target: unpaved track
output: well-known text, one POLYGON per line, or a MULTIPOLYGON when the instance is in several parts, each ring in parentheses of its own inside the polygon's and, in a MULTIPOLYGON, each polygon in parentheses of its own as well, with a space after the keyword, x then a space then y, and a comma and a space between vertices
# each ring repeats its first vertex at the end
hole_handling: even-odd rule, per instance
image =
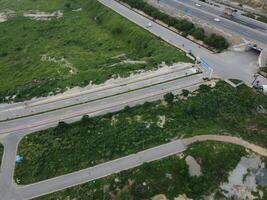
POLYGON ((216 141, 229 143, 238 145, 250 150, 262 156, 263 156, 267 157, 267 149, 264 148, 254 144, 248 142, 243 140, 240 138, 231 136, 213 135, 199 135, 201 136, 197 136, 190 138, 184 139, 182 140, 185 145, 187 145, 187 146, 196 142, 209 141, 216 141))

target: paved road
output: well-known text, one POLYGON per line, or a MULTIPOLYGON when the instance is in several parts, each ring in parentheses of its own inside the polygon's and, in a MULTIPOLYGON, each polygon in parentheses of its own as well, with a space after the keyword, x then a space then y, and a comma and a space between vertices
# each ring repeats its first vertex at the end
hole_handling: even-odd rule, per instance
MULTIPOLYGON (((141 88, 150 87, 150 91, 152 91, 151 89, 153 85, 158 84, 185 76, 190 75, 197 72, 200 68, 192 67, 191 63, 186 64, 184 63, 182 64, 177 64, 171 67, 162 68, 158 70, 151 72, 147 72, 123 79, 116 80, 112 81, 96 86, 87 88, 72 92, 68 91, 67 94, 59 94, 54 96, 32 100, 20 103, 2 105, 0 108, 0 120, 12 119, 24 116, 36 114, 79 104, 97 100, 102 98, 106 98, 110 96, 116 95, 131 91, 137 90, 141 88)), ((159 89, 156 86, 155 89, 159 89)))
POLYGON ((48 180, 34 184, 22 187, 18 187, 18 193, 22 195, 26 199, 31 197, 38 196, 51 192, 51 191, 60 190, 64 188, 79 184, 100 178, 102 177, 138 166, 146 162, 149 162, 172 155, 176 154, 185 150, 186 148, 181 141, 182 140, 178 140, 173 142, 166 144, 134 154, 115 160, 86 169, 69 174, 48 180))
POLYGON ((108 112, 119 110, 123 108, 127 105, 132 106, 143 103, 147 101, 153 101, 162 98, 164 94, 171 92, 178 93, 183 89, 187 89, 192 90, 196 89, 200 84, 204 84, 203 78, 203 74, 197 74, 192 76, 180 79, 175 80, 150 87, 121 94, 122 95, 111 96, 107 98, 101 99, 78 105, 69 107, 62 109, 27 117, 16 119, 9 121, 0 122, 0 134, 8 134, 14 132, 36 127, 41 126, 48 128, 52 126, 56 126, 59 121, 63 121, 70 122, 80 119, 82 115, 88 115, 93 116, 108 112))
MULTIPOLYGON (((90 181, 94 180, 116 173, 136 167, 146 162, 150 162, 185 151, 188 145, 190 145, 196 142, 209 141, 214 141, 225 142, 235 144, 251 150, 263 156, 267 156, 267 149, 261 147, 250 143, 239 138, 230 136, 212 135, 200 135, 202 136, 197 136, 180 140, 178 140, 165 144, 134 154, 118 159, 101 164, 92 167, 68 174, 43 181, 28 185, 24 186, 19 186, 7 179, 7 184, 3 182, 0 176, 0 183, 3 188, 0 192, 2 199, 0 200, 16 200, 27 199, 35 197, 40 196, 53 192, 61 190, 65 188, 70 187, 90 181)), ((9 159, 5 156, 4 162, 9 159)))
MULTIPOLYGON (((196 44, 156 23, 152 22, 148 19, 125 7, 118 3, 113 0, 98 0, 103 4, 119 13, 121 15, 125 17, 154 34, 171 44, 179 48, 183 48, 184 50, 191 51, 196 57, 200 57, 204 59, 214 71, 218 75, 223 79, 232 78, 240 79, 244 81, 247 85, 251 85, 251 83, 254 79, 253 75, 257 72, 258 67, 257 64, 258 56, 253 52, 233 52, 229 51, 219 54, 215 54, 204 48, 199 48, 199 45, 196 44), (147 28, 147 23, 152 23, 152 27, 147 28)), ((262 79, 260 84, 267 84, 267 79, 262 79)))
MULTIPOLYGON (((0 195, 3 200, 17 200, 34 196, 71 186, 78 183, 86 181, 84 178, 86 170, 79 172, 73 174, 64 176, 64 178, 59 177, 51 180, 52 182, 47 181, 29 186, 21 187, 16 186, 12 181, 13 169, 17 143, 22 135, 56 125, 56 121, 63 117, 67 117, 69 121, 77 120, 86 111, 91 112, 92 115, 110 112, 123 108, 126 104, 133 105, 147 101, 145 94, 128 96, 119 96, 118 99, 110 99, 112 103, 102 101, 100 105, 90 104, 84 107, 78 106, 72 109, 59 111, 59 113, 52 113, 55 115, 45 115, 43 119, 39 115, 23 121, 11 121, 11 124, 1 123, 0 131, 7 136, 3 140, 6 147, 0 177, 0 195), (42 189, 48 187, 50 191, 42 189), (49 188, 50 183, 55 185, 49 188), (93 107, 99 108, 94 111, 93 107), (23 129, 16 131, 19 128, 23 129)), ((191 50, 196 56, 200 56, 207 61, 210 66, 214 68, 215 72, 224 78, 240 78, 249 84, 252 79, 251 69, 255 60, 250 57, 246 54, 241 54, 230 52, 217 55, 205 49, 199 47, 195 44, 159 25, 154 23, 149 31, 161 37, 165 40, 178 47, 185 45, 184 49, 191 50)), ((87 176, 87 181, 93 178, 101 177, 116 172, 133 167, 137 164, 146 160, 151 161, 171 154, 169 148, 160 148, 153 151, 147 150, 148 154, 145 153, 143 159, 139 157, 141 154, 135 154, 135 158, 130 157, 129 159, 133 159, 133 163, 129 166, 123 158, 121 159, 122 163, 115 161, 111 171, 110 170, 110 165, 103 165, 93 168, 93 171, 87 176), (100 166, 105 166, 104 168, 100 166)), ((145 28, 150 20, 147 19, 111 0, 101 0, 101 2, 117 11, 124 16, 145 28)), ((178 89, 184 86, 191 88, 196 86, 188 86, 188 82, 184 83, 178 82, 182 80, 176 80, 165 84, 162 92, 161 89, 148 98, 150 100, 157 98, 165 92, 178 89)), ((240 142, 247 147, 252 148, 256 147, 259 149, 255 152, 262 153, 261 149, 255 146, 240 142)), ((201 79, 201 75, 189 77, 195 80, 201 79)), ((192 143, 192 140, 185 140, 184 145, 192 143)), ((178 147, 184 149, 183 145, 179 141, 178 147)), ((174 148, 173 153, 181 151, 174 148)), ((202 140, 199 138, 195 138, 196 141, 202 140)))
POLYGON ((231 20, 222 16, 222 11, 203 3, 197 2, 203 6, 197 8, 195 5, 195 1, 191 0, 160 0, 160 4, 165 4, 169 6, 177 8, 177 12, 184 13, 184 9, 188 9, 187 15, 195 17, 206 22, 211 25, 218 27, 226 31, 230 31, 241 35, 248 39, 262 43, 262 44, 267 45, 267 27, 265 24, 250 20, 244 17, 239 16, 236 18, 231 20), (216 22, 213 18, 218 18, 222 21, 216 22))
MULTIPOLYGON (((218 17, 226 17, 224 14, 224 10, 226 6, 217 3, 215 4, 220 6, 214 6, 200 1, 198 0, 177 0, 175 1, 181 2, 187 4, 191 7, 196 7, 200 9, 201 10, 212 14, 217 16, 218 17), (196 4, 196 3, 200 5, 201 5, 201 7, 197 7, 196 4)), ((248 27, 254 29, 256 29, 262 32, 267 32, 267 24, 250 18, 242 15, 243 12, 241 11, 237 11, 239 12, 235 13, 234 17, 228 19, 230 20, 248 27)))

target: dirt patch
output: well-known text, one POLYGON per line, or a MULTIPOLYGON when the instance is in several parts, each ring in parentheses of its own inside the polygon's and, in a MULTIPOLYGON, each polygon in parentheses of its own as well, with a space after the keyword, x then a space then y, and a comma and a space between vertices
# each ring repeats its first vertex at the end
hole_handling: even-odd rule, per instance
POLYGON ((51 13, 39 11, 30 11, 23 13, 23 16, 26 17, 36 20, 40 21, 44 21, 51 20, 53 18, 59 18, 63 17, 63 12, 61 11, 56 11, 51 13))
POLYGON ((192 200, 194 199, 186 198, 188 197, 184 194, 180 195, 177 197, 173 199, 175 200, 192 200))
POLYGON ((15 12, 11 10, 5 10, 1 12, 0 13, 0 23, 7 21, 8 21, 9 18, 15 15, 15 12))
POLYGON ((163 128, 166 122, 166 118, 164 114, 163 116, 158 116, 159 120, 158 119, 157 125, 158 127, 163 128))
POLYGON ((152 200, 168 200, 166 196, 162 194, 158 194, 160 195, 157 195, 153 197, 152 196, 152 200))
POLYGON ((3 22, 7 21, 7 19, 8 19, 6 14, 5 13, 1 13, 0 11, 0 23, 3 22))
POLYGON ((190 156, 187 156, 185 160, 187 165, 188 165, 189 171, 190 176, 194 176, 198 177, 202 175, 201 168, 201 167, 193 157, 189 155, 190 156))
POLYGON ((41 60, 41 61, 46 62, 44 61, 51 62, 58 64, 61 67, 69 69, 69 73, 72 74, 76 74, 78 73, 78 69, 73 66, 72 63, 71 63, 64 58, 62 57, 55 57, 46 55, 42 55, 41 60))
POLYGON ((117 124, 118 120, 118 116, 117 115, 113 115, 111 119, 111 126, 115 126, 117 124))
POLYGON ((129 60, 125 60, 111 65, 109 65, 109 67, 120 66, 118 65, 129 64, 133 65, 136 64, 144 64, 148 63, 145 61, 141 61, 129 60))

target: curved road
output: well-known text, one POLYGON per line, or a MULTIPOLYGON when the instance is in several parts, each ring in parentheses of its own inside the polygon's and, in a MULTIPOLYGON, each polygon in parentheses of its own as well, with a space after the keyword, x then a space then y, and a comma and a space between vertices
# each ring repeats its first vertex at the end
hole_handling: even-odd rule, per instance
MULTIPOLYGON (((114 160, 72 173, 24 186, 18 186, 12 181, 14 165, 14 161, 9 161, 16 158, 13 152, 9 157, 5 156, 3 160, 3 164, 0 176, 0 192, 1 200, 18 200, 27 199, 47 194, 90 181, 94 180, 116 173, 139 166, 146 162, 150 162, 164 158, 185 151, 188 146, 196 142, 209 141, 216 141, 230 143, 238 145, 250 150, 262 156, 267 157, 267 149, 261 147, 243 140, 240 138, 230 136, 214 135, 202 135, 178 140, 152 148, 118 159, 114 160), (8 169, 7 164, 11 165, 8 169), (5 173, 9 175, 4 175, 5 173)), ((9 145, 5 151, 9 151, 9 145)), ((18 137, 16 141, 20 141, 18 137)))

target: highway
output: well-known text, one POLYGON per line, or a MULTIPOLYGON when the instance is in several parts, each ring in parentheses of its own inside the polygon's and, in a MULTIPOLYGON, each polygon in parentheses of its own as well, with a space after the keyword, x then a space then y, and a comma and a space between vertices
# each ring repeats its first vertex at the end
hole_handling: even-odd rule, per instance
MULTIPOLYGON (((82 115, 87 114, 91 116, 100 115, 105 113, 117 111, 128 105, 132 106, 161 98, 165 94, 171 91, 179 92, 184 88, 192 90, 196 89, 199 85, 205 83, 202 78, 205 74, 197 74, 187 77, 180 77, 184 73, 175 72, 177 79, 173 80, 172 73, 167 74, 157 77, 165 77, 159 79, 161 83, 154 85, 148 82, 143 82, 151 87, 141 88, 133 83, 129 83, 135 90, 117 95, 109 95, 109 92, 113 90, 114 85, 109 88, 104 89, 106 92, 100 95, 107 97, 98 99, 94 97, 94 101, 87 102, 89 97, 87 91, 81 94, 77 93, 73 96, 70 96, 66 99, 60 97, 52 100, 44 98, 40 101, 31 101, 32 105, 41 109, 36 111, 36 115, 25 117, 4 122, 0 122, 0 139, 5 147, 3 162, 0 174, 0 194, 1 200, 19 200, 26 199, 55 191, 114 173, 131 168, 146 162, 159 159, 166 156, 178 153, 186 149, 186 145, 193 143, 194 140, 176 141, 170 144, 155 148, 136 154, 87 169, 76 172, 35 184, 26 186, 17 186, 13 180, 13 172, 17 146, 22 136, 57 125, 58 121, 74 122, 80 119, 82 115), (62 101, 64 105, 72 105, 68 101, 84 95, 87 98, 80 104, 44 113, 39 113, 43 109, 41 105, 58 107, 58 103, 62 101), (166 83, 162 80, 168 80, 166 83)), ((237 78, 245 81, 249 85, 253 79, 253 74, 256 70, 255 63, 258 57, 250 52, 243 53, 229 52, 225 52, 221 54, 215 54, 206 49, 200 47, 196 44, 159 25, 112 0, 99 0, 105 5, 111 8, 123 16, 175 46, 183 48, 188 51, 190 50, 196 56, 203 58, 214 71, 216 75, 218 75, 222 78, 237 78), (147 28, 148 22, 152 22, 152 28, 147 28)), ((23 104, 16 104, 16 106, 10 105, 1 105, 1 112, 2 108, 20 110, 25 108, 23 104), (16 107, 19 105, 23 107, 16 107)), ((245 141, 240 141, 240 145, 247 147, 245 141)), ((155 77, 148 78, 154 81, 159 80, 155 77)), ((101 92, 103 88, 98 88, 96 92, 101 92)), ((122 91, 128 90, 122 85, 122 91)), ((230 138, 230 142, 235 141, 230 138)), ((202 140, 197 138, 196 141, 202 140)), ((252 145, 248 147, 256 147, 252 145)), ((260 149, 257 146, 256 150, 260 149)))
MULTIPOLYGON (((210 5, 210 4, 202 2, 198 0, 175 0, 186 4, 191 7, 196 7, 203 11, 210 13, 217 16, 226 17, 224 14, 224 10, 226 6, 219 4, 215 3, 221 7, 219 7, 210 5), (196 6, 196 4, 202 5, 200 6, 196 6)), ((230 20, 240 24, 244 25, 253 29, 258 29, 256 30, 262 31, 267 33, 267 24, 250 18, 245 16, 243 16, 241 11, 239 11, 234 14, 234 17, 228 19, 230 20)))
POLYGON ((88 115, 93 116, 98 115, 102 113, 114 111, 122 109, 127 105, 132 106, 143 103, 149 101, 153 101, 162 98, 164 94, 171 92, 178 93, 183 89, 193 90, 197 88, 200 84, 204 84, 203 77, 203 73, 199 74, 196 74, 188 77, 174 80, 150 87, 132 91, 118 95, 112 96, 106 98, 88 102, 65 108, 36 115, 21 118, 8 121, 0 122, 0 134, 6 134, 31 128, 45 125, 47 129, 48 128, 57 125, 58 121, 63 121, 70 122, 79 120, 83 115, 88 115))
POLYGON ((2 105, 0 112, 0 121, 9 120, 25 116, 34 115, 39 113, 48 112, 53 110, 60 109, 70 106, 81 104, 88 102, 92 102, 98 100, 125 93, 147 87, 153 88, 153 85, 161 84, 161 83, 173 80, 184 76, 193 74, 202 69, 197 67, 193 67, 193 64, 189 63, 179 63, 169 67, 161 68, 157 70, 134 75, 130 77, 117 80, 110 81, 101 85, 93 87, 83 89, 80 91, 75 91, 48 97, 44 98, 36 99, 25 102, 12 104, 8 104, 2 105))
POLYGON ((199 1, 189 0, 160 0, 158 4, 164 4, 169 6, 173 8, 176 8, 177 12, 194 17, 203 21, 211 25, 219 28, 227 32, 237 33, 246 38, 253 41, 259 42, 259 46, 261 44, 267 45, 267 25, 263 23, 248 18, 243 16, 239 15, 234 19, 228 19, 223 16, 223 10, 209 5, 199 1), (219 18, 220 22, 215 21, 214 18, 219 18), (202 6, 198 7, 194 4, 198 3, 198 4, 202 6))

